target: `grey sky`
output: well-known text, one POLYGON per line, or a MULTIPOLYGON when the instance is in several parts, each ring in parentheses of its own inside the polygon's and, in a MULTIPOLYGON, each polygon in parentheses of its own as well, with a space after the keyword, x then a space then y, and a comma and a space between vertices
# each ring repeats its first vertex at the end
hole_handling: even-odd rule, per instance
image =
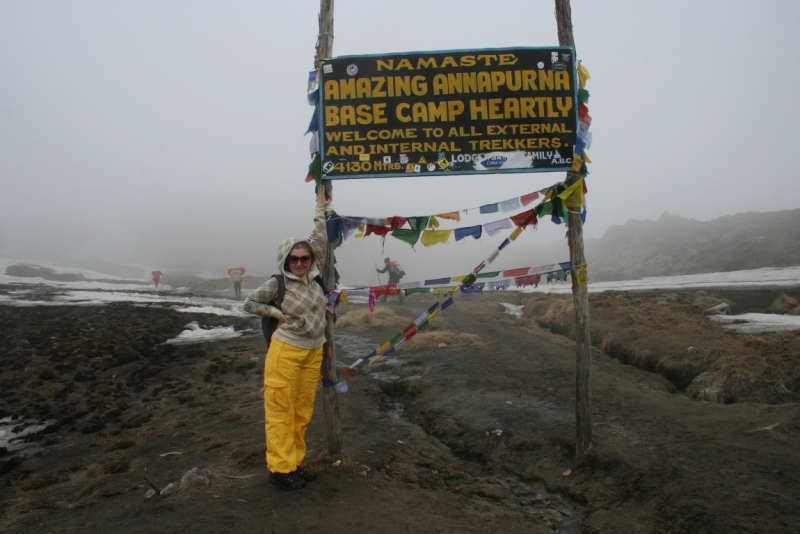
MULTIPOLYGON (((305 99, 306 75, 312 67, 319 4, 316 0, 232 2, 169 1, 61 2, 0 0, 0 253, 52 260, 85 255, 165 269, 191 269, 222 273, 226 267, 243 264, 253 273, 272 273, 276 244, 287 235, 308 235, 313 202, 312 186, 303 182, 308 164, 308 137, 302 137, 312 112, 305 99)), ((744 211, 771 211, 798 207, 798 187, 789 158, 800 140, 795 124, 800 116, 797 97, 800 3, 789 1, 572 1, 573 20, 578 56, 591 73, 589 107, 593 120, 586 237, 600 237, 609 226, 631 219, 656 219, 663 211, 703 220, 744 211)), ((438 1, 336 0, 334 55, 558 44, 552 0, 438 1)), ((335 210, 346 215, 418 215, 468 208, 525 194, 564 179, 560 173, 449 178, 434 181, 418 178, 336 181, 335 210)), ((388 237, 385 253, 401 260, 412 277, 465 274, 504 239, 500 236, 471 243, 412 249, 388 237)), ((544 220, 537 233, 527 233, 497 260, 498 269, 567 260, 563 228, 544 220), (560 240, 562 252, 541 245, 560 240)), ((367 267, 382 259, 380 240, 347 241, 336 253, 346 282, 375 282, 367 267)))

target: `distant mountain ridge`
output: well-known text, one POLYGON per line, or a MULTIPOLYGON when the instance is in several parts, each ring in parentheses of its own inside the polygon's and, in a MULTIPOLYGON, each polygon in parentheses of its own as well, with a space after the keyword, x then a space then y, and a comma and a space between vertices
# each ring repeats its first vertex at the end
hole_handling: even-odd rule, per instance
POLYGON ((630 220, 624 225, 610 227, 601 239, 587 239, 586 244, 586 256, 592 281, 608 281, 634 279, 645 277, 693 274, 800 265, 800 209, 765 213, 751 212, 722 217, 706 222, 675 216, 665 212, 657 221, 630 220))

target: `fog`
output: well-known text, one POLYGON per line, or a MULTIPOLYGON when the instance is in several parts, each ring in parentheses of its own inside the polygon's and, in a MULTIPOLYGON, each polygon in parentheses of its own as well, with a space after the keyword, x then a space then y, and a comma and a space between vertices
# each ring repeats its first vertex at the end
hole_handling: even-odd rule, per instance
MULTIPOLYGON (((275 273, 275 248, 284 237, 309 235, 314 202, 313 185, 304 182, 309 161, 307 128, 312 112, 305 95, 308 70, 312 70, 319 4, 316 0, 232 2, 211 1, 19 2, 5 0, 0 9, 0 255, 77 265, 110 262, 134 266, 138 270, 188 271, 223 277, 228 267, 244 265, 251 274, 275 273)), ((797 97, 800 3, 775 1, 617 1, 571 1, 578 57, 591 72, 589 107, 593 118, 586 237, 600 237, 610 227, 633 219, 656 219, 664 212, 704 220, 745 211, 771 211, 798 207, 799 188, 787 160, 800 140, 796 125, 800 109, 797 97)), ((335 4, 334 55, 558 44, 552 0, 382 2, 340 0, 335 4)), ((334 183, 334 210, 356 216, 424 215, 470 208, 523 195, 563 180, 563 173, 341 180, 334 183)), ((336 252, 343 281, 357 285, 378 281, 372 267, 387 255, 402 262, 411 279, 465 274, 493 251, 506 235, 414 249, 394 238, 349 239, 336 252)), ((496 260, 498 270, 568 260, 564 227, 542 220, 537 231, 528 230, 496 260)), ((495 220, 472 212, 459 226, 495 220)))

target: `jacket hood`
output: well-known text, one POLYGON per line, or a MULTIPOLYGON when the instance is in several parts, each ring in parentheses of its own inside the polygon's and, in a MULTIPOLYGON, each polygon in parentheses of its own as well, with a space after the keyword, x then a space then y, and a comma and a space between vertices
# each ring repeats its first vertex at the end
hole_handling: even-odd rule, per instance
MULTIPOLYGON (((289 279, 299 280, 299 278, 288 270, 284 270, 284 265, 290 252, 298 243, 307 242, 306 240, 291 237, 281 242, 278 248, 277 265, 280 273, 289 279)), ((308 272, 309 281, 320 274, 316 261, 313 261, 308 272)))

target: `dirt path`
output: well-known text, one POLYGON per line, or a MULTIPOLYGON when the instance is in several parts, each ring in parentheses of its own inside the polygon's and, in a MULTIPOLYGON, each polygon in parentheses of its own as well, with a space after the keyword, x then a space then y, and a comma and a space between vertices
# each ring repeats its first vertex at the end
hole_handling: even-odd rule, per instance
MULTIPOLYGON (((0 308, 0 415, 58 421, 31 437, 44 450, 23 459, 11 453, 0 459, 0 529, 9 532, 365 532, 791 532, 800 521, 800 454, 796 447, 800 422, 799 405, 715 404, 693 401, 670 392, 664 378, 616 363, 599 352, 594 359, 593 394, 595 444, 587 467, 567 477, 573 458, 574 344, 505 313, 497 299, 520 299, 512 294, 464 299, 436 320, 437 328, 478 335, 489 344, 484 351, 460 351, 447 347, 404 351, 370 367, 341 398, 345 456, 337 467, 325 454, 321 405, 309 430, 310 461, 321 477, 302 492, 282 492, 266 483, 261 388, 264 341, 257 335, 201 345, 162 345, 193 319, 209 326, 232 325, 241 330, 256 327, 250 319, 199 315, 121 304, 98 307, 0 308), (159 488, 175 483, 192 467, 211 470, 209 483, 146 499, 147 477, 159 488)), ((351 362, 346 342, 358 336, 382 343, 402 325, 343 331, 340 359, 351 362)), ((411 298, 394 308, 411 318, 428 306, 427 300, 411 298)))

